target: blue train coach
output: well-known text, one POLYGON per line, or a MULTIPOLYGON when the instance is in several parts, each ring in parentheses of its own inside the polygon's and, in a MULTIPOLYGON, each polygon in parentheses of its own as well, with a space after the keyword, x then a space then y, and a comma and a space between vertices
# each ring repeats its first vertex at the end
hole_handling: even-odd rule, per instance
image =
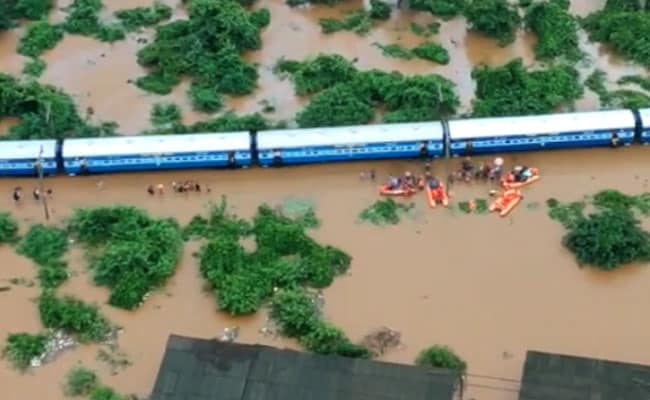
POLYGON ((449 122, 450 152, 453 156, 530 151, 549 149, 565 149, 610 146, 615 139, 620 145, 630 146, 635 136, 635 120, 633 112, 628 110, 611 111, 556 114, 536 116, 456 120, 449 122))
POLYGON ((640 117, 641 121, 641 142, 645 145, 650 144, 650 108, 644 109, 639 110, 640 117))
POLYGON ((58 146, 56 140, 36 140, 32 141, 0 141, 0 176, 33 176, 37 175, 36 163, 40 155, 42 162, 43 175, 52 175, 57 173, 57 152, 58 146))
POLYGON ((428 157, 436 158, 443 156, 444 138, 442 124, 438 122, 429 122, 425 123, 414 123, 306 129, 260 131, 257 135, 257 147, 260 166, 306 164, 313 163, 343 161, 428 157))
POLYGON ((70 175, 114 172, 226 167, 247 167, 251 165, 250 137, 249 132, 235 132, 237 133, 173 135, 91 139, 74 139, 66 140, 63 147, 63 160, 65 171, 70 175))

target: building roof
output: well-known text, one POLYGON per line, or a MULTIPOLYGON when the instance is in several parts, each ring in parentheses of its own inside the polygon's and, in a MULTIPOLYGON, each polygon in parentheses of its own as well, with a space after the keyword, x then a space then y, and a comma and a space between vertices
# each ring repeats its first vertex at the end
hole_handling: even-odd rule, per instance
POLYGON ((264 150, 318 146, 336 146, 359 145, 374 143, 388 143, 412 141, 428 141, 432 140, 443 141, 443 130, 441 122, 431 122, 384 124, 338 127, 262 131, 258 132, 258 149, 264 150))
POLYGON ((613 110, 607 111, 572 113, 563 113, 533 116, 528 116, 497 118, 461 119, 449 121, 449 131, 451 140, 479 139, 484 138, 523 135, 556 134, 563 132, 577 132, 601 130, 632 129, 636 126, 634 115, 630 110, 613 110))
POLYGON ((64 158, 75 157, 115 156, 138 155, 174 154, 185 153, 198 153, 214 151, 225 151, 250 150, 250 138, 248 132, 235 132, 231 133, 168 135, 156 135, 146 136, 79 139, 66 139, 63 146, 63 154, 64 158))
POLYGON ((260 345, 247 345, 184 337, 171 335, 169 340, 150 400, 394 400, 452 400, 456 379, 451 371, 425 369, 411 366, 331 356, 319 356, 288 350, 282 350, 260 345))
POLYGON ((632 364, 580 357, 528 351, 526 359, 519 400, 648 400, 650 396, 650 366, 632 364))

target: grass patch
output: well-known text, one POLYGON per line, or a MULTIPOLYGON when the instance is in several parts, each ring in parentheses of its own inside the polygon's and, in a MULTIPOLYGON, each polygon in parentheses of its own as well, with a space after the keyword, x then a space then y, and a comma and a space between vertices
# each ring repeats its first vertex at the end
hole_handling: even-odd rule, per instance
POLYGON ((385 198, 387 199, 377 201, 373 204, 362 211, 359 216, 359 219, 376 225, 397 225, 401 220, 401 216, 414 208, 414 203, 404 204, 398 203, 391 198, 385 198))
POLYGON ((598 95, 601 106, 606 107, 610 106, 613 100, 609 91, 605 86, 606 76, 605 72, 597 69, 589 75, 585 82, 585 86, 592 91, 598 95))
POLYGON ((572 105, 574 101, 582 96, 583 89, 579 81, 579 74, 574 68, 564 65, 553 66, 543 70, 528 71, 524 67, 521 59, 517 59, 499 67, 482 66, 473 70, 472 77, 477 81, 476 96, 473 115, 477 117, 543 114, 552 113, 557 107, 572 105))
POLYGON ((10 213, 4 212, 0 212, 0 243, 12 243, 17 240, 18 229, 18 225, 16 221, 10 213))
POLYGON ((324 34, 329 34, 341 31, 350 31, 360 35, 366 35, 372 28, 372 21, 370 16, 370 12, 363 10, 357 10, 350 13, 341 20, 329 18, 319 20, 319 23, 324 34))
POLYGON ((569 13, 569 2, 546 0, 545 1, 533 4, 526 10, 525 21, 526 28, 536 34, 538 39, 535 48, 536 59, 547 61, 557 58, 562 58, 568 61, 577 61, 581 59, 583 55, 578 46, 578 34, 577 32, 579 25, 575 18, 569 13))
POLYGON ((173 103, 155 103, 151 111, 150 120, 152 124, 157 125, 163 125, 176 123, 180 123, 182 118, 181 110, 179 106, 173 103))
POLYGON ((144 211, 131 207, 117 206, 75 210, 69 224, 69 230, 81 242, 89 247, 90 268, 93 274, 94 284, 111 288, 109 304, 119 308, 130 310, 137 308, 142 302, 146 294, 164 285, 173 274, 182 254, 182 238, 180 228, 173 219, 152 219, 144 211))
POLYGON ((418 36, 427 37, 427 38, 431 36, 439 33, 440 26, 441 26, 439 22, 434 22, 430 23, 425 26, 418 24, 414 22, 410 22, 410 29, 412 33, 418 36))
POLYGON ((46 51, 52 49, 63 39, 64 31, 59 25, 50 25, 47 20, 43 20, 30 24, 27 29, 25 35, 21 37, 17 48, 17 52, 22 55, 35 58, 40 56, 46 51))
POLYGON ((10 361, 15 368, 24 371, 29 367, 32 359, 40 356, 45 353, 48 340, 49 340, 48 336, 44 334, 38 334, 19 333, 8 335, 6 344, 3 350, 3 357, 10 361))
POLYGON ((99 380, 95 372, 84 367, 78 366, 69 371, 66 377, 66 381, 64 387, 64 393, 68 396, 74 397, 81 396, 88 396, 99 384, 99 380))
POLYGON ((504 47, 515 41, 517 31, 521 23, 521 18, 515 5, 511 4, 506 0, 470 0, 465 9, 464 14, 470 24, 471 28, 489 37, 496 39, 499 45, 504 47))
POLYGON ((645 91, 650 92, 650 78, 645 78, 641 76, 637 75, 628 75, 624 76, 617 81, 617 83, 622 85, 629 84, 638 86, 645 91))
POLYGON ((583 202, 576 202, 563 204, 554 199, 548 199, 549 217, 563 224, 567 231, 562 241, 563 245, 574 254, 580 266, 586 265, 605 270, 612 270, 624 265, 635 262, 641 262, 650 260, 650 233, 644 231, 635 215, 635 211, 645 216, 650 215, 650 194, 645 194, 638 196, 629 196, 613 190, 605 190, 595 194, 590 204, 595 208, 595 212, 588 215, 583 214, 587 204, 583 202))
POLYGON ((27 233, 19 243, 17 247, 17 252, 29 258, 40 265, 45 265, 53 261, 61 258, 67 250, 68 246, 67 235, 65 231, 54 227, 48 227, 39 224, 31 226, 27 233))
POLYGON ((36 58, 38 59, 33 59, 26 63, 23 68, 22 73, 29 76, 36 78, 40 77, 47 67, 47 64, 43 60, 36 58))
POLYGON ((68 296, 62 298, 56 297, 53 293, 46 291, 41 296, 38 301, 38 305, 41 321, 45 327, 57 330, 61 330, 73 336, 82 343, 95 342, 100 342, 106 339, 110 333, 111 329, 109 322, 101 314, 97 306, 86 304, 78 299, 68 296))
POLYGON ((7 138, 14 140, 53 139, 76 137, 87 137, 108 136, 113 134, 116 124, 106 123, 97 126, 90 125, 78 114, 75 102, 69 95, 58 89, 47 85, 42 85, 35 81, 21 82, 11 75, 0 73, 0 117, 17 117, 21 122, 10 129, 7 138))
POLYGON ((407 60, 414 58, 413 52, 409 49, 402 46, 398 44, 393 44, 383 45, 376 42, 372 44, 382 51, 382 55, 386 57, 402 59, 407 60))
POLYGON ((156 2, 152 7, 140 7, 129 9, 116 11, 115 15, 121 22, 123 27, 128 31, 134 31, 140 28, 156 25, 171 18, 173 12, 170 6, 156 2))

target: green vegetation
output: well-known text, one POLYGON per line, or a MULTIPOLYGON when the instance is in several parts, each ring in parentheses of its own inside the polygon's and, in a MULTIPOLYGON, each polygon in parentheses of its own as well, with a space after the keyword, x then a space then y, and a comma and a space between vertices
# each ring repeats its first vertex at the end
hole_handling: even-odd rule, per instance
POLYGON ((18 53, 27 56, 34 57, 38 57, 46 51, 54 48, 63 37, 64 33, 63 29, 59 26, 55 25, 50 25, 46 20, 42 20, 29 25, 26 33, 20 40, 17 50, 18 53))
POLYGON ((52 7, 52 0, 17 0, 13 1, 3 0, 0 3, 0 32, 15 27, 17 20, 25 19, 33 21, 47 18, 48 14, 52 7))
POLYGON ((19 140, 76 137, 112 136, 116 124, 105 123, 97 127, 89 125, 79 116, 73 99, 68 95, 60 90, 48 85, 42 85, 35 81, 21 82, 9 75, 0 73, 0 119, 7 117, 16 117, 20 119, 20 123, 10 129, 5 138, 19 140))
POLYGON ((68 33, 92 37, 103 42, 114 42, 125 38, 125 33, 123 28, 120 24, 107 25, 100 20, 99 14, 103 8, 102 0, 74 0, 71 6, 67 9, 68 15, 63 25, 63 29, 68 33))
POLYGON ((371 30, 372 26, 371 16, 370 12, 363 10, 357 10, 348 14, 341 20, 329 18, 319 20, 323 33, 328 34, 334 33, 340 31, 350 31, 360 35, 365 35, 371 30))
POLYGON ((386 225, 390 224, 394 225, 399 223, 401 219, 401 214, 407 213, 414 208, 414 203, 402 204, 396 202, 391 198, 385 198, 387 199, 377 201, 373 204, 362 211, 359 216, 360 220, 369 222, 375 225, 386 225))
POLYGON ((156 126, 151 130, 144 132, 144 134, 153 134, 157 135, 164 134, 182 134, 212 132, 232 132, 269 129, 269 125, 265 119, 258 113, 240 116, 232 113, 227 113, 219 117, 200 122, 190 125, 184 125, 180 123, 174 123, 167 125, 156 126))
POLYGON ((432 35, 439 33, 440 23, 434 22, 427 24, 426 27, 413 22, 410 25, 410 29, 412 33, 418 36, 429 37, 432 35))
POLYGON ((629 84, 638 86, 645 91, 650 92, 650 78, 645 78, 641 76, 635 75, 628 75, 624 76, 617 81, 618 84, 624 85, 629 84))
POLYGON ((465 374, 467 366, 464 360, 454 353, 454 351, 448 347, 435 345, 434 346, 427 348, 420 352, 416 359, 415 364, 421 367, 438 368, 448 369, 456 372, 459 376, 463 376, 465 374))
POLYGON ((596 69, 593 73, 591 73, 585 81, 585 86, 592 91, 598 95, 600 104, 603 107, 607 107, 611 105, 612 101, 611 95, 605 85, 606 78, 606 74, 604 71, 596 69))
POLYGON ((550 217, 560 222, 568 231, 562 241, 564 246, 573 253, 580 265, 586 265, 605 270, 612 270, 629 263, 650 260, 650 233, 644 231, 635 215, 635 211, 645 216, 650 215, 650 194, 644 194, 637 196, 628 196, 614 190, 603 190, 593 197, 592 204, 595 208, 595 212, 585 216, 584 211, 587 204, 578 202, 563 204, 554 199, 550 199, 547 203, 550 217))
POLYGON ((40 265, 37 274, 40 285, 43 289, 54 289, 58 287, 62 284, 70 277, 67 268, 67 263, 60 260, 51 260, 46 264, 40 265))
POLYGON ((642 38, 650 38, 650 13, 642 11, 638 1, 608 0, 604 9, 589 15, 582 22, 584 28, 589 32, 590 40, 606 43, 625 57, 646 67, 650 66, 650 48, 642 38))
POLYGON ((109 323, 101 314, 96 306, 92 305, 88 305, 78 299, 68 296, 61 298, 56 297, 53 293, 46 291, 41 296, 38 301, 38 306, 41 320, 44 326, 52 329, 61 330, 76 337, 76 339, 83 343, 92 342, 99 342, 105 340, 110 333, 111 327, 109 323))
POLYGON ((506 46, 514 41, 516 37, 516 32, 520 25, 521 21, 517 8, 506 0, 470 0, 465 10, 464 14, 472 28, 484 34, 497 40, 500 46, 506 46))
POLYGON ((18 229, 18 225, 16 221, 10 213, 4 212, 0 212, 0 244, 5 243, 11 243, 15 241, 17 237, 18 229))
POLYGON ((472 77, 477 81, 476 97, 474 104, 474 115, 478 117, 523 115, 551 113, 560 106, 570 105, 583 94, 583 89, 580 84, 578 72, 571 67, 563 65, 550 67, 544 70, 526 71, 521 59, 517 59, 499 67, 480 67, 472 71, 472 77))
POLYGON ((446 49, 438 44, 434 43, 423 43, 412 49, 413 54, 417 57, 426 60, 432 61, 432 62, 444 65, 448 64, 450 60, 450 56, 446 49))
POLYGON ((68 396, 87 396, 98 386, 99 380, 95 372, 84 367, 78 366, 69 371, 66 377, 66 382, 64 386, 64 393, 68 396))
POLYGON ((144 90, 159 94, 168 94, 180 81, 183 75, 191 76, 192 86, 190 96, 193 105, 203 111, 215 111, 221 102, 217 94, 244 95, 250 94, 255 89, 258 76, 256 67, 247 63, 239 55, 247 50, 258 50, 261 46, 260 29, 269 22, 269 12, 264 9, 253 12, 247 11, 238 2, 229 0, 187 0, 186 4, 189 16, 189 20, 179 20, 157 27, 155 40, 139 51, 137 55, 139 64, 152 70, 150 74, 137 80, 136 85, 144 90))
POLYGON ((369 358, 373 355, 368 349, 352 343, 341 330, 322 320, 320 316, 320 312, 315 299, 303 290, 292 288, 279 290, 272 301, 270 315, 278 324, 282 333, 286 336, 298 339, 303 346, 312 352, 325 355, 336 355, 354 358, 369 358))
POLYGON ((23 68, 22 72, 26 75, 36 78, 40 77, 45 70, 47 65, 43 60, 39 59, 33 59, 26 63, 23 68))
POLYGON ((461 14, 464 9, 466 1, 464 0, 412 0, 410 3, 410 8, 419 11, 426 11, 440 17, 445 20, 451 19, 461 14))
POLYGON ((389 73, 377 70, 359 71, 348 61, 340 55, 321 55, 303 62, 281 60, 275 67, 275 72, 284 72, 290 74, 298 95, 315 94, 306 108, 297 115, 296 120, 301 127, 335 126, 361 124, 369 123, 374 117, 378 108, 386 110, 384 121, 389 122, 424 121, 437 119, 440 115, 453 115, 460 104, 452 83, 438 75, 430 75, 406 77, 397 72, 389 73))
POLYGON ((391 12, 392 10, 390 5, 383 1, 379 0, 370 0, 370 4, 371 8, 370 13, 370 18, 378 20, 386 20, 390 19, 391 12))
POLYGON ((124 27, 127 31, 133 31, 139 28, 153 26, 172 17, 172 8, 162 3, 156 3, 151 7, 138 7, 133 9, 121 10, 116 12, 115 15, 121 22, 124 27))
POLYGON ((32 359, 40 356, 45 353, 48 340, 48 335, 40 334, 17 333, 17 334, 8 334, 7 342, 3 350, 3 357, 7 359, 12 363, 14 367, 20 370, 24 370, 28 368, 32 359))
POLYGON ((150 120, 152 124, 157 125, 163 125, 176 123, 180 123, 182 118, 181 110, 179 106, 173 103, 157 103, 152 107, 151 113, 150 120))
POLYGON ((93 279, 96 284, 111 288, 109 304, 121 308, 130 310, 138 307, 147 293, 164 285, 169 277, 173 275, 182 253, 182 238, 180 229, 174 220, 167 219, 161 220, 151 218, 144 211, 131 207, 118 206, 75 210, 69 224, 69 230, 82 243, 86 244, 89 248, 90 268, 93 273, 93 279))
POLYGON ((458 202, 458 209, 465 214, 469 214, 473 213, 483 215, 489 213, 489 208, 488 201, 485 199, 478 198, 472 201, 464 201, 458 202))
POLYGON ((90 393, 89 400, 125 400, 125 398, 117 393, 111 388, 102 386, 96 388, 90 393))
POLYGON ((536 58, 542 60, 551 60, 558 57, 562 57, 570 61, 576 61, 582 59, 582 53, 579 49, 578 44, 578 24, 574 17, 569 13, 569 2, 547 0, 539 3, 535 3, 528 8, 524 19, 526 28, 536 34, 538 39, 535 48, 536 58))
POLYGON ((33 225, 18 245, 17 252, 31 259, 38 264, 45 265, 54 260, 60 259, 67 251, 68 245, 66 232, 60 229, 52 227, 48 227, 41 225, 33 225))
MULTIPOLYGON (((596 70, 585 80, 585 86, 597 94, 602 107, 627 108, 636 109, 650 107, 650 96, 638 91, 624 89, 611 91, 608 90, 605 85, 606 74, 600 70, 596 70)), ((643 89, 649 91, 650 80, 639 76, 625 76, 617 81, 618 84, 632 84, 640 86, 643 89)))
POLYGON ((383 45, 376 42, 372 44, 381 50, 383 55, 386 57, 396 58, 408 60, 412 59, 414 57, 413 52, 409 49, 402 46, 398 44, 393 44, 383 45))

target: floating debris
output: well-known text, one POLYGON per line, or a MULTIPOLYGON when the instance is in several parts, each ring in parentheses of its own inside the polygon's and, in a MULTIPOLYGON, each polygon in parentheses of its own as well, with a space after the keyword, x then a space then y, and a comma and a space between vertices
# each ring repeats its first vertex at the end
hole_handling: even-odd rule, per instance
POLYGON ((239 335, 239 327, 236 326, 231 328, 226 328, 224 329, 222 334, 218 337, 218 340, 222 342, 234 342, 237 338, 239 335))
POLYGON ((387 327, 383 327, 366 335, 361 342, 362 346, 367 348, 377 356, 380 356, 384 354, 389 350, 398 347, 401 343, 401 333, 398 332, 387 327))
POLYGON ((46 363, 53 361, 59 354, 68 349, 76 347, 77 343, 73 337, 62 331, 56 331, 51 337, 46 346, 45 352, 39 356, 32 359, 30 363, 31 367, 39 367, 46 363))
POLYGON ((107 364, 110 368, 111 372, 111 375, 117 375, 120 370, 123 370, 132 365, 131 361, 128 359, 126 354, 111 348, 110 352, 103 349, 99 349, 96 359, 107 364))

